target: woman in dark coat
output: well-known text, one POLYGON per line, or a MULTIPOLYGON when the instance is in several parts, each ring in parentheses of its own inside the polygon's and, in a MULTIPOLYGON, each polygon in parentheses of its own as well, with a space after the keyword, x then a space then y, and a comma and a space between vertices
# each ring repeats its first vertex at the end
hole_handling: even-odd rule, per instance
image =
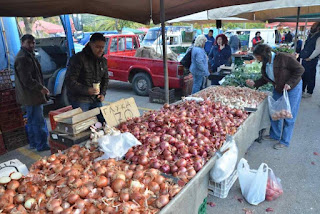
MULTIPOLYGON (((208 56, 209 58, 209 63, 211 67, 212 72, 216 72, 218 67, 219 67, 222 65, 230 65, 231 53, 231 49, 229 45, 228 46, 228 41, 227 37, 223 34, 219 34, 216 38, 216 42, 214 46, 212 48, 208 56)), ((211 80, 211 84, 213 85, 218 83, 217 82, 216 80, 211 80)))

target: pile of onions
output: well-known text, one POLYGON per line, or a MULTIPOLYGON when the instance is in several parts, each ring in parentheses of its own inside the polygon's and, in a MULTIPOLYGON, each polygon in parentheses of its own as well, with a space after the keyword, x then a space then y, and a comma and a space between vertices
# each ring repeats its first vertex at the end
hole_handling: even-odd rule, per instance
POLYGON ((123 132, 130 132, 143 144, 130 149, 125 156, 126 160, 148 167, 151 167, 180 178, 186 182, 196 175, 196 174, 221 146, 226 139, 226 134, 233 135, 248 116, 246 112, 238 109, 233 109, 207 100, 203 102, 188 101, 175 105, 170 105, 166 104, 158 111, 151 111, 138 118, 130 119, 117 127, 123 132))
POLYGON ((60 153, 46 157, 34 163, 31 167, 28 176, 23 176, 18 173, 14 173, 9 177, 4 177, 0 178, 0 210, 4 213, 48 213, 53 214, 86 213, 90 214, 97 213, 156 213, 163 207, 180 191, 181 187, 170 180, 160 175, 160 171, 155 169, 147 169, 142 165, 130 164, 125 161, 116 161, 112 159, 95 162, 93 161, 102 154, 93 147, 92 150, 75 145, 68 150, 64 154, 60 153))
POLYGON ((221 104, 226 105, 232 108, 243 109, 245 108, 243 107, 257 108, 260 103, 267 97, 267 93, 259 91, 245 87, 225 86, 217 86, 213 87, 209 87, 191 96, 198 97, 200 97, 205 99, 209 99, 216 102, 221 102, 221 104))

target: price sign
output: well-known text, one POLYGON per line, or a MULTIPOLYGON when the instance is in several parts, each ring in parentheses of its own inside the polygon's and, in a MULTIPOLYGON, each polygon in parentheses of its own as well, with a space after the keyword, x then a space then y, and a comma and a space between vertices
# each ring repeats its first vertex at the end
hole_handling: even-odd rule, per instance
POLYGON ((130 98, 126 99, 122 99, 109 105, 101 107, 100 109, 102 113, 105 120, 109 126, 113 127, 118 125, 122 122, 124 122, 131 118, 138 117, 140 116, 140 113, 135 102, 134 98, 130 98))

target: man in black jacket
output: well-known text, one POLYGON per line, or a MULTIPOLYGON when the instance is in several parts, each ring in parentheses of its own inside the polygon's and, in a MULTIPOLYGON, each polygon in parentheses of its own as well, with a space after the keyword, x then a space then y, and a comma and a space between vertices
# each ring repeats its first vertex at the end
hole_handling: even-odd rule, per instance
MULTIPOLYGON (((105 48, 106 39, 102 34, 98 33, 94 33, 91 37, 89 42, 83 50, 75 55, 71 58, 68 66, 65 80, 67 85, 68 98, 74 108, 80 107, 83 111, 87 111, 94 108, 102 106, 102 101, 104 100, 108 84, 108 80, 107 61, 103 56, 105 48)), ((100 122, 103 122, 103 118, 100 114, 98 118, 100 122)))
POLYGON ((17 102, 20 104, 25 105, 27 113, 27 126, 28 138, 30 145, 31 150, 35 148, 39 151, 42 151, 50 149, 47 144, 48 131, 45 119, 43 113, 43 106, 47 101, 45 95, 49 94, 49 90, 44 86, 43 78, 40 65, 38 61, 34 56, 35 42, 35 38, 29 34, 25 34, 21 39, 22 46, 16 57, 14 66, 15 68, 15 89, 17 102))

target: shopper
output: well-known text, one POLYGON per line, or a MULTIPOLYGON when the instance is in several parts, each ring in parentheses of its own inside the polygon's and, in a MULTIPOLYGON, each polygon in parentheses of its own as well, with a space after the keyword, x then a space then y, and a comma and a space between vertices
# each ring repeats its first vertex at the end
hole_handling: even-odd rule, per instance
POLYGON ((215 42, 215 40, 213 36, 213 30, 209 30, 209 33, 206 35, 207 41, 205 44, 205 47, 204 48, 207 55, 209 54, 211 49, 213 46, 215 42))
POLYGON ((252 39, 253 47, 253 48, 257 45, 263 43, 263 40, 261 36, 259 35, 261 34, 260 31, 258 31, 255 33, 255 37, 252 39))
MULTIPOLYGON (((209 61, 211 68, 212 72, 216 72, 218 67, 219 67, 222 65, 230 65, 231 49, 229 45, 228 46, 228 41, 227 37, 223 34, 219 34, 216 38, 216 43, 212 48, 209 54, 209 61)), ((218 85, 218 81, 216 80, 211 80, 211 84, 214 85, 218 85)))
POLYGON ((303 50, 301 50, 299 57, 304 60, 302 60, 302 64, 305 69, 305 72, 302 77, 303 83, 303 87, 302 89, 304 98, 308 98, 312 96, 314 88, 315 88, 316 70, 317 64, 319 59, 320 51, 320 22, 315 22, 312 26, 310 30, 310 34, 309 34, 304 46, 303 50), (305 93, 306 89, 308 91, 305 93))
POLYGON ((288 32, 285 36, 285 43, 291 43, 293 39, 293 37, 290 31, 288 31, 288 32))
POLYGON ((192 94, 198 92, 203 84, 204 79, 209 75, 208 66, 208 58, 204 49, 205 44, 207 40, 205 36, 203 35, 199 35, 196 39, 194 45, 193 49, 192 47, 191 60, 190 71, 193 77, 193 83, 192 94))
MULTIPOLYGON (((66 76, 66 80, 68 96, 70 102, 74 108, 80 107, 83 111, 87 111, 97 107, 101 107, 107 90, 108 82, 107 60, 103 57, 106 41, 105 37, 99 33, 95 33, 91 36, 90 41, 82 51, 73 56, 70 60, 67 70, 66 76)), ((100 122, 104 121, 102 115, 99 115, 98 118, 100 122)))
MULTIPOLYGON (((238 35, 242 34, 241 33, 240 31, 237 31, 236 34, 231 36, 230 38, 229 45, 231 49, 231 53, 233 54, 237 52, 241 47, 241 43, 239 37, 238 39, 238 35)), ((234 64, 235 60, 235 58, 233 55, 232 57, 232 61, 234 64)))
POLYGON ((294 125, 298 112, 301 99, 301 95, 302 83, 301 77, 304 71, 304 69, 296 59, 292 55, 284 53, 279 53, 275 54, 268 45, 261 44, 256 46, 253 52, 254 55, 257 60, 263 63, 261 71, 262 77, 255 81, 251 80, 247 80, 246 82, 248 86, 258 88, 267 83, 270 82, 273 84, 274 88, 273 95, 273 99, 278 100, 283 94, 284 89, 288 90, 288 94, 290 102, 293 118, 280 120, 275 121, 271 120, 271 124, 270 133, 269 139, 277 141, 278 142, 274 145, 274 149, 281 149, 289 146, 291 138, 293 133, 294 125))
POLYGON ((241 43, 239 37, 237 36, 241 34, 241 32, 239 31, 237 31, 236 34, 231 36, 230 38, 229 45, 231 49, 231 52, 232 54, 238 51, 241 47, 241 43))
POLYGON ((50 149, 47 143, 48 141, 48 131, 45 119, 43 113, 43 106, 47 101, 46 97, 49 93, 49 91, 44 85, 44 83, 40 64, 39 63, 34 54, 35 44, 35 39, 31 34, 26 34, 22 36, 21 41, 22 46, 16 57, 14 66, 15 70, 15 86, 16 98, 18 103, 25 106, 27 114, 27 128, 28 140, 30 145, 30 149, 37 149, 37 151, 44 151, 50 149))

